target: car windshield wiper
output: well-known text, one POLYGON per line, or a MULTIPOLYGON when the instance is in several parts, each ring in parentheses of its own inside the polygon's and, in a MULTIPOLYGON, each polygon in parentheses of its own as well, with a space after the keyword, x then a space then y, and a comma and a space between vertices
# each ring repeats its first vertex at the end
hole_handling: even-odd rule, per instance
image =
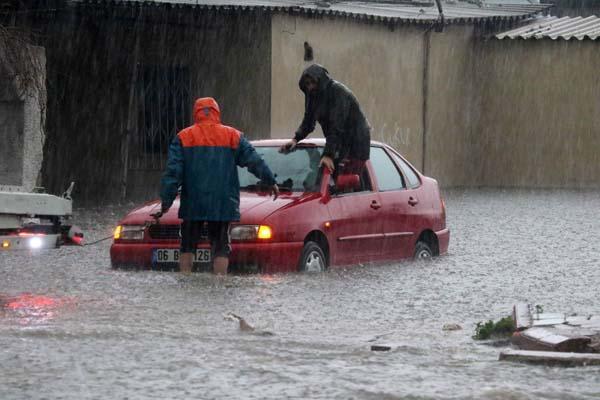
MULTIPOLYGON (((270 189, 270 185, 264 184, 249 184, 251 185, 242 186, 241 185, 240 190, 253 191, 258 191, 262 190, 266 191, 270 189)), ((285 186, 278 186, 281 184, 277 184, 280 191, 293 192, 292 188, 285 186)))

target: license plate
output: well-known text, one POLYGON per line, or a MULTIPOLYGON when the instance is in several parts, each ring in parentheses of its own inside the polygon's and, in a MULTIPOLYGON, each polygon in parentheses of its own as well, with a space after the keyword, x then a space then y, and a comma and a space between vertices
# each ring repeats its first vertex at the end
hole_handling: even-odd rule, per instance
MULTIPOLYGON (((153 254, 152 262, 155 264, 168 263, 179 263, 180 251, 179 249, 154 249, 153 254)), ((210 249, 197 249, 194 255, 193 263, 211 263, 211 253, 210 249)))

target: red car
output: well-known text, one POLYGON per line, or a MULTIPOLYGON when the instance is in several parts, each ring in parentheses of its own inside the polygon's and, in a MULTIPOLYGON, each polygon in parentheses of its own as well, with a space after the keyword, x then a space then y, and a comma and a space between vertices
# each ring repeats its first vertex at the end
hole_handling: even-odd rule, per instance
MULTIPOLYGON (((241 221, 231 224, 232 251, 229 268, 268 273, 291 271, 318 272, 328 268, 367 262, 394 261, 409 258, 426 258, 447 253, 450 232, 446 226, 445 206, 436 181, 421 174, 390 146, 372 141, 370 158, 362 175, 341 175, 334 181, 328 170, 319 170, 319 162, 325 143, 323 139, 303 140, 292 153, 284 154, 277 152, 285 140, 267 140, 252 142, 257 151, 275 174, 281 193, 275 201, 257 179, 245 169, 239 168, 241 221)), ((180 229, 177 214, 179 203, 177 199, 169 211, 157 224, 150 215, 160 209, 160 200, 146 204, 132 211, 119 222, 110 252, 113 267, 130 266, 146 268, 176 269, 179 255, 180 229)), ((195 269, 210 269, 211 256, 209 243, 205 240, 198 245, 195 260, 195 269)))

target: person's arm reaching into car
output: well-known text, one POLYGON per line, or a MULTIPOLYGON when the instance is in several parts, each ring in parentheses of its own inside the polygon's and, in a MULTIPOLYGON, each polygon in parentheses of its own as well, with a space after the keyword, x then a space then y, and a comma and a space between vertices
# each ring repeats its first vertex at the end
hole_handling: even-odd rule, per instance
POLYGON ((179 137, 175 136, 170 145, 169 149, 167 165, 161 180, 161 189, 160 193, 161 203, 161 211, 151 215, 157 219, 167 212, 176 197, 178 190, 182 183, 183 175, 183 153, 181 143, 179 137))
POLYGON ((316 125, 316 121, 313 102, 310 100, 310 96, 306 94, 305 103, 305 111, 302 123, 297 130, 293 139, 280 147, 280 152, 285 153, 293 151, 296 146, 298 142, 305 138, 314 131, 316 125))
POLYGON ((279 194, 279 190, 272 172, 261 157, 256 152, 253 146, 243 137, 241 137, 235 156, 237 166, 246 167, 254 175, 264 183, 270 186, 271 192, 276 200, 279 194))

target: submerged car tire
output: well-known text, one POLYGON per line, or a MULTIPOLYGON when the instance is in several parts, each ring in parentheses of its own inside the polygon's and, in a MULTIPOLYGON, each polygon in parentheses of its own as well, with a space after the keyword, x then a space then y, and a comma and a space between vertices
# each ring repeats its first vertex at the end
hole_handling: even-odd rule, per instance
POLYGON ((298 268, 299 272, 312 273, 324 272, 327 268, 327 263, 325 255, 322 249, 316 242, 309 241, 305 243, 299 260, 298 268))
POLYGON ((418 241, 415 247, 414 259, 417 260, 427 260, 432 258, 433 257, 433 253, 431 249, 428 244, 422 241, 418 241))

